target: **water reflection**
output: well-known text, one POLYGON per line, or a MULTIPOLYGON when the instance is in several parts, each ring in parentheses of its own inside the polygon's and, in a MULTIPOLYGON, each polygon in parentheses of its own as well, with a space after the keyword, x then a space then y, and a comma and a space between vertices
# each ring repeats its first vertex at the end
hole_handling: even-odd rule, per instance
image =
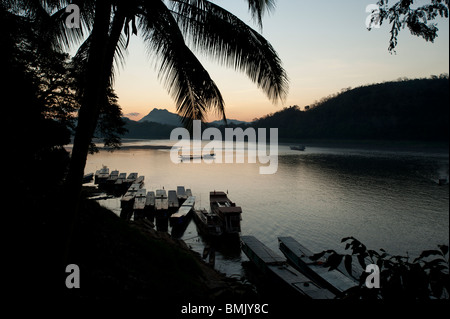
MULTIPOLYGON (((449 210, 449 186, 438 186, 438 177, 448 174, 448 153, 435 153, 429 154, 414 152, 401 153, 382 151, 310 147, 304 152, 291 151, 288 146, 281 146, 277 173, 273 175, 259 175, 259 163, 229 164, 177 164, 170 162, 169 150, 141 149, 127 149, 111 153, 103 152, 89 157, 85 171, 94 171, 104 165, 122 172, 136 171, 145 176, 146 191, 160 189, 175 189, 179 184, 191 188, 196 200, 196 209, 209 208, 209 192, 213 190, 229 191, 229 197, 243 209, 242 234, 255 236, 272 249, 277 250, 277 236, 284 235, 293 237, 314 252, 326 249, 341 249, 340 240, 344 237, 353 236, 359 239, 372 249, 383 248, 394 254, 404 254, 407 250, 412 256, 425 249, 432 249, 438 244, 448 244, 449 210)), ((228 274, 244 275, 241 263, 246 258, 237 247, 229 251, 220 246, 215 246, 215 268, 228 274)), ((182 233, 173 234, 183 239, 194 250, 201 254, 208 240, 200 236, 192 219, 182 233)), ((155 220, 156 227, 167 232, 174 231, 167 220, 155 220)), ((117 213, 118 199, 103 202, 117 213)), ((159 145, 168 145, 163 141, 159 141, 159 145)))

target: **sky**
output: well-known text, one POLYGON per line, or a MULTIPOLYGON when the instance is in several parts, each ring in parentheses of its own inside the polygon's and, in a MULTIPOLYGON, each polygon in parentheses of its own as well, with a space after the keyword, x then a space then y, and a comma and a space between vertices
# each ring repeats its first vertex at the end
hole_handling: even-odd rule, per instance
MULTIPOLYGON (((422 78, 449 72, 449 28, 448 19, 437 20, 439 30, 438 37, 433 44, 413 35, 406 29, 400 33, 396 54, 389 53, 390 26, 386 23, 378 29, 366 30, 366 20, 369 15, 366 11, 367 6, 376 2, 376 0, 323 0, 319 1, 303 0, 278 0, 276 9, 264 17, 262 34, 274 47, 281 59, 289 78, 289 95, 283 103, 273 104, 266 96, 245 74, 219 65, 207 57, 201 55, 197 55, 219 88, 225 100, 225 109, 227 118, 248 121, 279 111, 288 106, 297 105, 301 107, 312 104, 329 95, 337 93, 346 88, 396 80, 400 78, 422 78)), ((175 104, 158 78, 154 60, 149 54, 138 34, 131 39, 125 65, 118 69, 114 86, 124 115, 134 120, 138 120, 146 115, 154 108, 166 109, 175 113, 175 104)), ((257 30, 258 26, 249 14, 247 1, 239 0, 214 0, 215 3, 223 7, 257 30)), ((212 112, 207 114, 208 121, 217 120, 217 116, 212 112)))

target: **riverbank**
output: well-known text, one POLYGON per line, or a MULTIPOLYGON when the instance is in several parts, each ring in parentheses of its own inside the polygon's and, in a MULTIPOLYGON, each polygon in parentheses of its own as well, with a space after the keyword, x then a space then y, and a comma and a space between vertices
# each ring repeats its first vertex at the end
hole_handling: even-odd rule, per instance
POLYGON ((69 291, 67 296, 74 299, 109 300, 145 300, 156 306, 161 303, 165 304, 169 302, 174 305, 180 303, 197 302, 215 303, 227 300, 233 300, 237 302, 256 298, 251 286, 243 284, 237 280, 225 276, 204 263, 199 255, 188 248, 183 241, 171 238, 169 234, 157 232, 145 222, 136 223, 123 221, 112 212, 102 207, 94 201, 84 200, 81 207, 79 220, 74 236, 71 260, 79 266, 80 272, 81 288, 69 291))

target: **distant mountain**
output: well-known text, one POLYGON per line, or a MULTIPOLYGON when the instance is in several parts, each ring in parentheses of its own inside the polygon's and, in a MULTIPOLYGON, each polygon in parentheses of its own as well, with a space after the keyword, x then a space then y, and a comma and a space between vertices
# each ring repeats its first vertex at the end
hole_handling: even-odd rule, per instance
MULTIPOLYGON (((154 108, 151 112, 140 120, 138 122, 142 123, 147 122, 151 122, 173 126, 177 126, 177 127, 182 125, 182 119, 178 114, 172 113, 165 109, 154 108)), ((227 119, 228 125, 244 125, 249 124, 248 122, 232 119, 227 119)), ((209 122, 208 124, 216 126, 220 126, 225 125, 224 120, 216 120, 218 121, 209 122)))
POLYGON ((125 127, 128 131, 121 137, 125 138, 148 139, 169 139, 171 133, 175 126, 153 122, 143 121, 134 121, 124 117, 125 127))
POLYGON ((358 87, 353 89, 347 89, 338 94, 327 97, 316 103, 302 110, 297 106, 286 108, 281 111, 266 116, 252 123, 253 127, 268 128, 279 128, 279 138, 296 139, 361 139, 384 140, 436 140, 445 141, 449 140, 449 80, 448 76, 443 75, 438 77, 434 76, 429 79, 418 79, 389 82, 358 87))
POLYGON ((160 109, 154 108, 151 112, 140 120, 138 121, 141 123, 147 122, 151 122, 168 125, 174 126, 178 126, 177 127, 182 125, 181 117, 179 115, 172 113, 165 109, 160 109))

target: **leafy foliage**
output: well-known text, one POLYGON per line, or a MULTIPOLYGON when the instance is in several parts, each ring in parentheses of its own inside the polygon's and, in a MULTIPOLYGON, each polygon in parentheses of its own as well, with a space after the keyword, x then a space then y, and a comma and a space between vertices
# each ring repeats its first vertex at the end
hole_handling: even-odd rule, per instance
POLYGON ((417 258, 413 259, 409 256, 391 255, 383 249, 377 251, 369 249, 358 240, 353 237, 345 237, 341 242, 346 244, 344 250, 349 250, 351 254, 340 254, 333 250, 326 250, 309 257, 313 260, 317 260, 326 256, 325 266, 329 267, 329 270, 338 269, 343 261, 345 270, 349 276, 359 279, 359 285, 346 291, 344 298, 353 298, 395 300, 401 299, 408 300, 420 300, 449 298, 449 269, 448 246, 439 244, 437 249, 423 251, 417 258), (380 289, 368 289, 365 283, 369 273, 364 271, 369 264, 377 265, 380 270, 380 289), (361 271, 355 271, 354 261, 361 271))
POLYGON ((434 42, 438 34, 439 29, 438 29, 436 24, 429 22, 434 20, 438 17, 449 18, 449 0, 431 0, 429 4, 428 4, 413 8, 414 0, 401 0, 391 6, 388 5, 388 0, 379 0, 377 3, 379 7, 379 13, 373 16, 370 29, 374 23, 380 23, 380 25, 386 20, 392 25, 390 33, 391 33, 389 52, 395 52, 398 42, 398 36, 400 31, 406 27, 409 29, 412 35, 420 37, 429 42, 434 42))

